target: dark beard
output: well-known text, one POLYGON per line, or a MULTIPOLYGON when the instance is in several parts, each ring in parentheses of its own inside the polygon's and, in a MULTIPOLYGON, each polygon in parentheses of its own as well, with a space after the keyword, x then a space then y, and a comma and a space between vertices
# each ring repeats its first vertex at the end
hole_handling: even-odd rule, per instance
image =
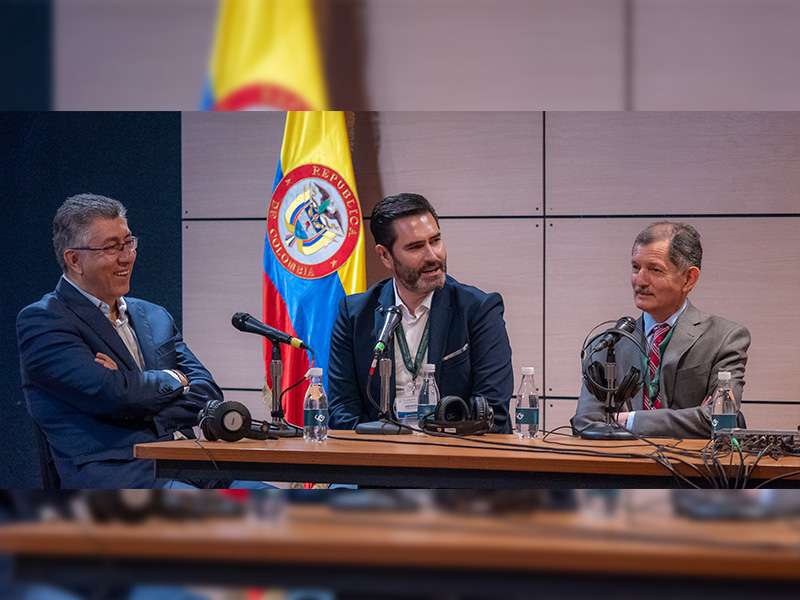
POLYGON ((435 289, 443 287, 445 282, 445 276, 447 272, 446 260, 439 262, 432 262, 426 263, 419 269, 410 268, 397 261, 394 264, 396 277, 403 285, 407 289, 416 292, 429 292, 435 289), (437 281, 423 285, 420 281, 424 270, 441 265, 442 271, 442 275, 437 281))

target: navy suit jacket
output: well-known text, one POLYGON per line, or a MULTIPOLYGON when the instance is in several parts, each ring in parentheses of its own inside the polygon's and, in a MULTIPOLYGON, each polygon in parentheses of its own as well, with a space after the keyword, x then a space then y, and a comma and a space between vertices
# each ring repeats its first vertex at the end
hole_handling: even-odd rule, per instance
MULTIPOLYGON (((461 284, 448 275, 444 287, 435 291, 431 302, 428 356, 428 362, 436 365, 436 381, 442 396, 454 395, 467 399, 475 394, 484 396, 493 409, 495 417, 495 432, 510 432, 508 409, 513 387, 513 371, 511 363, 511 350, 503 317, 504 308, 501 295, 494 293, 488 294, 474 287, 461 284)), ((384 320, 383 310, 394 305, 395 297, 391 278, 375 285, 364 293, 346 297, 341 303, 331 339, 328 381, 330 401, 330 426, 334 429, 352 429, 360 422, 368 422, 378 418, 378 410, 369 401, 365 392, 372 352, 384 320)), ((379 380, 377 369, 370 389, 376 402, 380 401, 379 380)), ((395 378, 392 370, 391 397, 393 406, 395 390, 395 378)), ((394 342, 389 347, 389 353, 394 362, 394 342)))
POLYGON ((145 363, 143 372, 139 369, 124 343, 104 314, 68 282, 62 278, 54 291, 21 311, 16 319, 23 391, 29 412, 46 436, 63 488, 127 488, 150 487, 155 484, 153 461, 133 459, 133 446, 138 443, 172 439, 174 431, 196 425, 199 411, 208 399, 222 399, 222 393, 206 369, 187 347, 167 310, 162 307, 142 300, 126 297, 129 320, 136 334, 145 363), (190 381, 190 391, 184 395, 182 385, 164 369, 180 369, 190 381), (94 361, 96 352, 107 354, 117 363, 118 370, 107 369, 94 361))

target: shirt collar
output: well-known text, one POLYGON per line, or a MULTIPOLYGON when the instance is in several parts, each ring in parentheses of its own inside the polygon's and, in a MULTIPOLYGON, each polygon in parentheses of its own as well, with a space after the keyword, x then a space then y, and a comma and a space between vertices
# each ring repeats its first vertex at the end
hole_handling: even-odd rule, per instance
POLYGON ((650 336, 653 330, 653 328, 660 324, 664 323, 668 324, 672 328, 673 328, 678 319, 688 305, 688 299, 686 299, 681 307, 667 319, 661 323, 657 323, 653 317, 648 313, 643 313, 643 317, 644 329, 646 337, 650 336))
MULTIPOLYGON (((104 315, 108 318, 110 318, 110 305, 84 290, 77 284, 65 275, 62 275, 63 279, 71 285, 94 305, 99 308, 104 315)), ((117 302, 118 320, 122 322, 126 321, 127 305, 123 297, 120 297, 117 302)))
POLYGON ((430 292, 423 300, 417 308, 416 313, 417 314, 411 315, 409 310, 400 297, 397 289, 396 280, 392 278, 395 298, 395 305, 400 306, 404 315, 413 318, 418 318, 430 310, 432 302, 433 291, 430 292))

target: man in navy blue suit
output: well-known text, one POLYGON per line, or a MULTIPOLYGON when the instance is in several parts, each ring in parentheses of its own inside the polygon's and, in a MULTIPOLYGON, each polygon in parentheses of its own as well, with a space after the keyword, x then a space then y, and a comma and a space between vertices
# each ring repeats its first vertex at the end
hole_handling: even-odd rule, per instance
MULTIPOLYGON (((367 399, 366 386, 373 349, 383 323, 385 308, 400 306, 402 319, 388 350, 394 365, 391 388, 391 404, 413 401, 421 375, 421 364, 430 363, 436 365, 436 379, 442 396, 455 395, 467 400, 474 395, 484 396, 494 411, 494 432, 510 432, 508 407, 513 385, 511 352, 503 316, 502 296, 462 284, 447 274, 447 254, 435 210, 422 195, 405 193, 385 198, 377 204, 371 216, 370 225, 380 260, 393 276, 376 284, 364 293, 347 297, 342 301, 332 335, 329 363, 330 426, 335 429, 353 429, 359 423, 377 420, 379 410, 367 399)), ((372 383, 372 398, 379 399, 379 378, 375 376, 372 383)))
POLYGON ((133 459, 134 444, 190 436, 199 411, 208 399, 222 399, 222 393, 207 370, 189 350, 166 308, 127 296, 137 250, 137 240, 128 227, 125 208, 116 200, 92 194, 82 194, 68 198, 59 208, 53 222, 53 245, 63 274, 54 291, 22 310, 16 318, 23 389, 29 411, 48 441, 63 488, 132 488, 157 486, 152 461, 133 459))

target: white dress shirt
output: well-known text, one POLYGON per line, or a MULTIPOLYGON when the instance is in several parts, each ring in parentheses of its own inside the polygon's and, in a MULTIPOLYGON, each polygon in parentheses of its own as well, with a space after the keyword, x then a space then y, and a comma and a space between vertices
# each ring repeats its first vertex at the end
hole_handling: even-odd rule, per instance
MULTIPOLYGON (((400 307, 402 316, 401 322, 407 343, 411 360, 415 359, 429 316, 432 300, 433 290, 426 296, 413 314, 411 312, 399 296, 396 283, 393 279, 395 298, 395 305, 400 307)), ((395 336, 395 354, 394 367, 396 383, 396 397, 406 395, 414 378, 405 366, 397 339, 397 332, 395 336)), ((427 363, 427 349, 421 363, 427 363)))
MULTIPOLYGON (((127 305, 123 297, 120 297, 117 302, 117 306, 118 318, 115 320, 111 318, 111 310, 110 305, 87 292, 65 275, 63 275, 64 280, 70 284, 93 304, 100 309, 103 314, 112 324, 115 330, 129 351, 140 371, 144 371, 145 362, 139 345, 137 336, 130 323, 127 313, 127 305)), ((162 370, 167 373, 181 383, 183 382, 179 375, 171 369, 162 370)), ((189 386, 184 386, 184 394, 189 390, 189 386)))

